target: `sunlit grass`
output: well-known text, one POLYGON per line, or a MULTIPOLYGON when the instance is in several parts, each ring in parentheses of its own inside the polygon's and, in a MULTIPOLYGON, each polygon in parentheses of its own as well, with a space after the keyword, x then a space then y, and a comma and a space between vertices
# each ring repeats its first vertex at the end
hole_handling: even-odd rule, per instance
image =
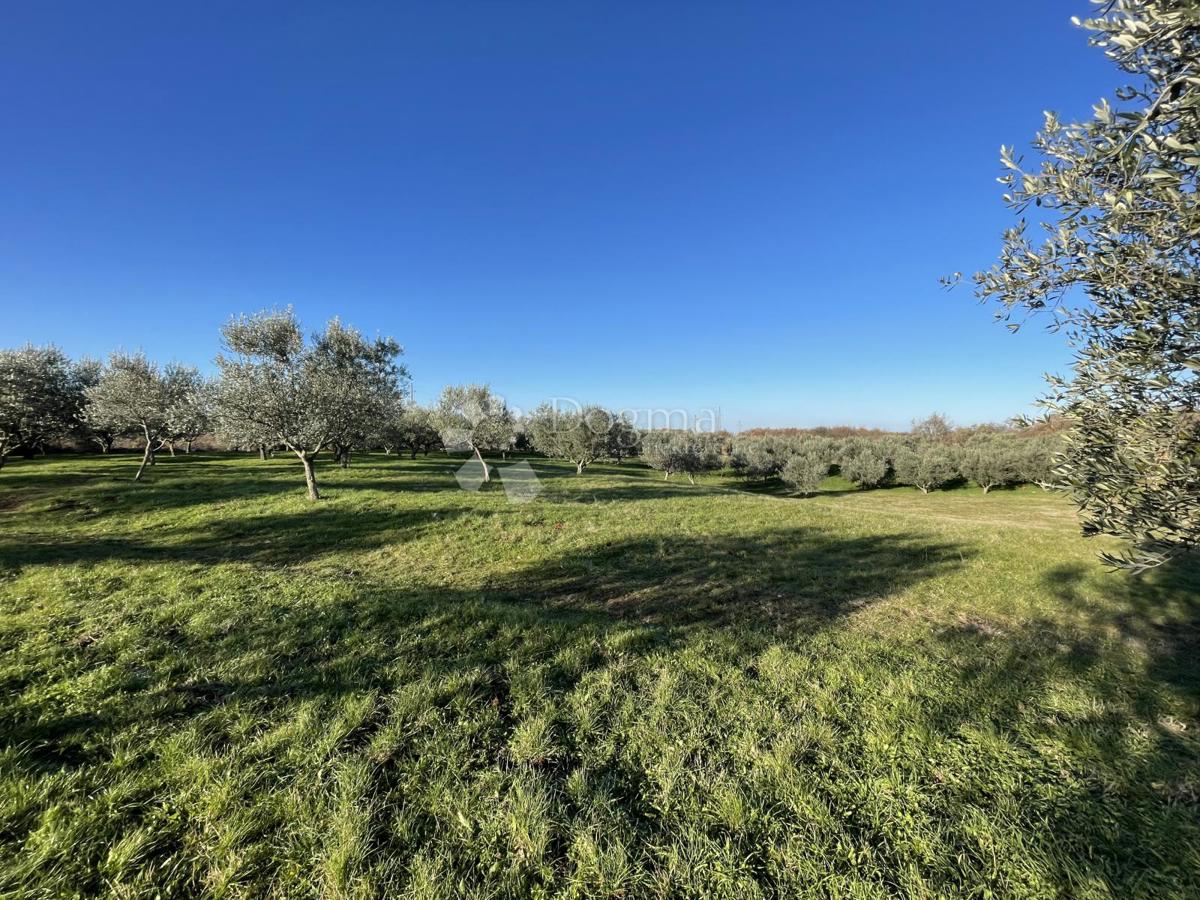
POLYGON ((130 457, 14 461, 0 476, 0 895, 377 896, 1193 896, 1200 892, 1200 778, 1195 627, 1200 579, 1181 569, 1139 581, 1103 572, 1064 500, 1035 489, 853 492, 831 480, 824 495, 801 501, 717 475, 692 488, 630 464, 588 470, 533 460, 546 490, 533 504, 508 504, 500 480, 476 493, 459 490, 448 458, 401 460, 376 455, 319 470, 325 500, 310 505, 295 461, 205 456, 160 459, 147 483, 133 484, 130 457))

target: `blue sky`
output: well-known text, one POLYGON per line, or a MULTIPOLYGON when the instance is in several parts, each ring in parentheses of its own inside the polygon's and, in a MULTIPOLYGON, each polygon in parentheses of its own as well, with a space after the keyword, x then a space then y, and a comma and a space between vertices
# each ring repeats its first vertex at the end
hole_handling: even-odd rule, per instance
POLYGON ((1026 410, 1043 388, 1042 373, 1070 365, 1063 339, 1032 327, 1012 336, 962 288, 947 294, 937 276, 990 264, 1009 219, 999 200, 997 147, 1028 142, 1047 108, 1082 117, 1119 79, 1068 18, 1088 11, 1086 0, 1013 0, 1001 5, 946 0, 901 4, 879 1, 855 4, 643 2, 6 4, 0 18, 0 345, 53 341, 75 355, 141 348, 156 358, 208 365, 218 346, 218 326, 232 314, 291 303, 311 327, 332 316, 404 343, 418 398, 429 399, 447 382, 488 381, 520 407, 557 395, 621 407, 720 408, 726 427, 849 423, 895 427, 936 408, 963 422, 1001 419, 1026 410))

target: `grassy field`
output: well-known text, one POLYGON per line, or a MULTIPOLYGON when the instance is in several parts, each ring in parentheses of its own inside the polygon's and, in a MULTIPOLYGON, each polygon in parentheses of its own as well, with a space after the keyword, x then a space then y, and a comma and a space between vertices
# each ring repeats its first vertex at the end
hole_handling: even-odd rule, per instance
POLYGON ((1139 581, 1103 572, 1064 499, 1032 489, 993 492, 829 491, 808 501, 737 489, 733 480, 672 484, 637 466, 599 466, 578 478, 571 467, 534 461, 546 491, 531 505, 508 504, 498 482, 475 494, 457 489, 453 460, 361 457, 347 470, 319 468, 325 500, 308 504, 298 463, 209 455, 160 459, 146 483, 132 484, 133 458, 53 458, 11 462, 0 475, 0 895, 463 897, 1143 897, 1200 896, 1199 579, 1194 571, 1163 572, 1139 581))

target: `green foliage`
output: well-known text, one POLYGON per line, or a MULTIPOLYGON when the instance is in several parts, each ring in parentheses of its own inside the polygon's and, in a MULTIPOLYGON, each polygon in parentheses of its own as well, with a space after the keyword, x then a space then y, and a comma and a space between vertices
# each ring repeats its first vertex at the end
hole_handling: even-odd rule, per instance
POLYGON ((646 432, 642 438, 641 458, 652 468, 663 471, 665 479, 676 473, 685 474, 691 483, 695 484, 695 475, 718 468, 720 461, 720 440, 716 435, 683 430, 658 430, 646 432))
POLYGON ((418 405, 397 401, 393 405, 382 424, 373 436, 372 442, 374 446, 382 447, 388 451, 397 450, 407 451, 414 460, 418 453, 428 453, 441 447, 441 437, 434 423, 433 411, 418 405))
POLYGON ((1017 483, 1023 479, 1023 458, 1018 445, 1012 440, 985 438, 972 441, 959 450, 957 456, 958 471, 964 477, 976 483, 987 493, 993 488, 1017 483))
POLYGON ((22 448, 29 452, 39 448, 47 442, 67 435, 79 428, 85 403, 84 390, 94 366, 86 362, 76 365, 60 350, 54 346, 38 347, 27 345, 21 348, 0 350, 0 467, 11 453, 22 448))
POLYGON ((121 460, 98 455, 11 461, 0 482, 0 724, 0 895, 7 897, 829 897, 1194 897, 1200 895, 1200 752, 1194 648, 1200 581, 1177 563, 1132 583, 1109 577, 1074 527, 1066 498, 1032 489, 999 492, 890 490, 824 494, 802 501, 729 490, 742 482, 711 474, 695 487, 665 482, 639 465, 594 465, 583 480, 565 463, 531 460, 546 489, 535 503, 517 507, 500 490, 458 491, 455 459, 367 456, 345 471, 319 460, 325 501, 309 505, 295 489, 295 462, 196 453, 158 462, 169 475, 133 488, 121 460))
POLYGON ((364 441, 393 408, 406 372, 395 360, 402 350, 392 338, 367 339, 334 318, 307 343, 298 320, 291 309, 264 312, 233 318, 222 330, 225 351, 215 359, 222 375, 214 401, 218 431, 237 446, 283 445, 302 461, 310 500, 319 499, 312 462, 316 454, 335 445, 344 453, 347 447, 364 441))
POLYGON ((974 276, 979 297, 996 302, 1005 321, 1016 314, 1051 311, 1051 327, 1066 330, 1077 352, 1073 379, 1054 378, 1048 404, 1074 423, 1065 440, 1060 472, 1082 510, 1085 534, 1111 533, 1128 541, 1128 551, 1105 556, 1111 564, 1136 571, 1156 566, 1200 544, 1200 379, 1200 257, 1196 248, 1200 222, 1197 183, 1200 166, 1200 8, 1194 0, 1104 0, 1100 15, 1081 24, 1130 82, 1097 105, 1091 121, 1064 124, 1051 112, 1034 142, 1038 165, 1030 166, 1003 147, 1005 201, 1018 215, 1037 208, 1042 239, 1030 238, 1024 218, 1006 233, 998 265, 974 276))
POLYGON ((148 465, 154 465, 155 443, 170 439, 172 412, 179 409, 200 382, 196 368, 171 364, 164 368, 146 358, 144 354, 113 353, 93 386, 86 389, 86 418, 98 429, 117 434, 138 434, 144 442, 143 458, 133 480, 140 480, 148 465))
POLYGON ((867 489, 877 487, 887 479, 890 471, 890 465, 885 446, 879 441, 858 438, 847 440, 839 450, 837 459, 841 475, 860 488, 867 489))
POLYGON ((822 481, 829 475, 830 463, 828 458, 812 450, 805 450, 789 456, 780 473, 781 479, 795 491, 802 494, 813 494, 818 490, 822 481))
POLYGON ((561 409, 557 404, 543 403, 525 421, 525 431, 531 448, 548 457, 567 460, 575 463, 578 475, 594 461, 607 457, 618 461, 638 453, 641 445, 641 434, 627 418, 594 405, 586 405, 576 409, 561 409))
POLYGON ((619 462, 623 459, 638 456, 641 450, 641 432, 627 416, 614 414, 611 420, 607 437, 606 453, 611 458, 619 462))
POLYGON ((515 433, 514 417, 502 398, 493 392, 488 385, 445 386, 432 413, 432 422, 440 433, 447 449, 475 452, 508 450, 513 444, 515 433))
POLYGON ((943 443, 928 439, 911 442, 911 444, 899 447, 893 454, 892 463, 895 478, 898 483, 916 487, 924 493, 947 486, 959 477, 959 470, 951 450, 943 443))

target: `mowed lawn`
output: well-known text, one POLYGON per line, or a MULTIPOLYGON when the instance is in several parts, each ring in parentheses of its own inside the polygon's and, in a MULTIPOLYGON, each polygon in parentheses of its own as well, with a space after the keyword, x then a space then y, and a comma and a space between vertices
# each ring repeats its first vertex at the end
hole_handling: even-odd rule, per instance
POLYGON ((1065 499, 1032 488, 983 494, 966 488, 924 496, 907 488, 789 499, 715 477, 693 487, 631 464, 598 466, 577 478, 571 466, 532 460, 546 490, 530 505, 509 504, 499 481, 474 494, 457 488, 454 459, 359 456, 348 470, 319 466, 324 500, 309 504, 296 460, 182 454, 161 460, 139 485, 132 456, 13 460, 0 475, 0 895, 427 897, 1200 897, 1199 576, 1184 568, 1139 579, 1104 572, 1065 499))

